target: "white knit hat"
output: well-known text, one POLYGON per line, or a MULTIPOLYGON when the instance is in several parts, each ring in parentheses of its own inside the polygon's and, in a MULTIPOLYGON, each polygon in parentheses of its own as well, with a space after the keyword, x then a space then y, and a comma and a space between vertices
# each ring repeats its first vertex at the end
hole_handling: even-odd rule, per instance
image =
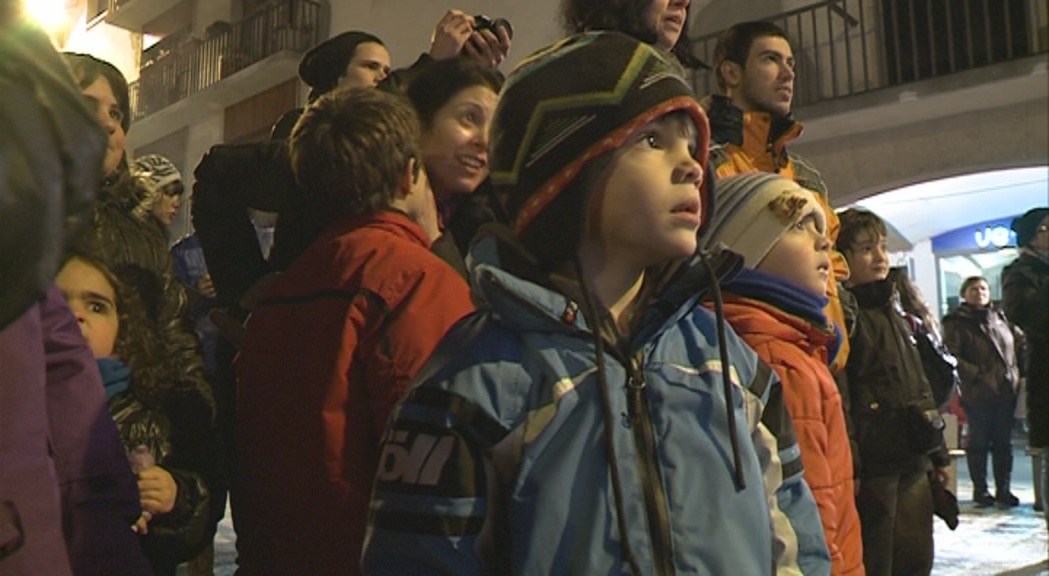
POLYGON ((717 210, 701 240, 702 248, 709 251, 721 244, 744 257, 744 265, 752 269, 760 263, 788 229, 811 213, 815 213, 817 228, 824 233, 826 228, 826 216, 814 193, 800 186, 791 180, 775 174, 758 172, 726 177, 716 181, 715 189, 717 210))

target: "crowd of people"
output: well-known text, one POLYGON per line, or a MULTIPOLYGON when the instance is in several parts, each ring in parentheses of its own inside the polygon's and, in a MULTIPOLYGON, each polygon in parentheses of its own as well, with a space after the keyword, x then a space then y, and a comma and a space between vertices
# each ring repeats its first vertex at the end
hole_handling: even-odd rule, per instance
POLYGON ((739 22, 721 36, 710 67, 721 92, 700 100, 683 76, 686 68, 706 67, 687 50, 688 0, 563 1, 565 38, 526 57, 506 76, 497 69, 511 50, 512 26, 451 10, 437 23, 430 50, 406 69, 390 70, 390 54, 380 38, 360 31, 340 33, 305 54, 298 75, 311 89, 307 105, 279 118, 268 142, 214 146, 198 165, 190 199, 177 168, 160 155, 130 158, 124 146, 131 119, 127 81, 113 65, 87 54, 54 54, 45 36, 0 0, 0 167, 0 369, 0 574, 141 574, 210 573, 210 546, 230 499, 240 574, 930 574, 934 515, 954 526, 941 408, 950 394, 959 394, 970 422, 967 458, 976 506, 1016 507, 1011 487, 1013 415, 1021 379, 1026 377, 1031 448, 1049 450, 1049 373, 1044 361, 1049 320, 1049 208, 1035 208, 1014 222, 1021 256, 1003 272, 1003 305, 991 304, 987 279, 972 277, 962 285, 963 305, 939 322, 888 258, 886 222, 866 210, 834 211, 820 172, 786 147, 803 132, 792 114, 794 55, 785 32, 766 22, 739 22), (195 233, 171 246, 167 231, 183 201, 191 201, 195 233), (259 241, 254 211, 277 213, 272 249, 259 241), (994 495, 987 484, 987 454, 993 461, 994 495))

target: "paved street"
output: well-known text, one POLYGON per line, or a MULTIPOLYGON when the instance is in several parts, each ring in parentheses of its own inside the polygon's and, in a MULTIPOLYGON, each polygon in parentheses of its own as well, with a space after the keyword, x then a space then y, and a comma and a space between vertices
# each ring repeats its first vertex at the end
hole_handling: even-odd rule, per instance
MULTIPOLYGON (((1014 458, 1013 491, 1021 500, 1021 506, 1008 512, 995 509, 975 509, 971 503, 972 488, 963 462, 959 463, 958 493, 962 515, 959 527, 952 533, 939 518, 935 524, 936 559, 933 574, 937 576, 1003 575, 1014 576, 1049 576, 1047 532, 1044 519, 1032 509, 1034 494, 1031 476, 1031 460, 1021 449, 1016 449, 1014 458)), ((228 515, 220 525, 216 540, 215 576, 231 576, 234 571, 234 534, 228 515)))

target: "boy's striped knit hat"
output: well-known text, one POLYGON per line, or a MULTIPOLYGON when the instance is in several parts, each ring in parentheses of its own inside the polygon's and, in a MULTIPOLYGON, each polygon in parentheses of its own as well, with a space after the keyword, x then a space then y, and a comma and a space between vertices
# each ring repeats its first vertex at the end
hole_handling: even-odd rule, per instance
POLYGON ((811 213, 815 215, 817 227, 820 231, 826 232, 826 216, 814 193, 802 187, 792 180, 772 173, 756 172, 717 179, 716 190, 718 210, 700 238, 701 248, 709 252, 720 244, 728 249, 744 257, 744 266, 754 269, 766 256, 788 229, 811 213))
MULTIPOLYGON (((695 124, 698 143, 696 157, 706 168, 710 125, 676 63, 652 47, 626 35, 612 32, 591 32, 569 37, 529 56, 507 77, 492 123, 489 157, 493 192, 507 200, 507 212, 516 235, 530 252, 542 262, 573 251, 583 226, 583 194, 569 187, 587 163, 617 148, 646 123, 673 111, 684 111, 695 124)), ((705 180, 702 194, 704 218, 710 213, 710 194, 705 180)))

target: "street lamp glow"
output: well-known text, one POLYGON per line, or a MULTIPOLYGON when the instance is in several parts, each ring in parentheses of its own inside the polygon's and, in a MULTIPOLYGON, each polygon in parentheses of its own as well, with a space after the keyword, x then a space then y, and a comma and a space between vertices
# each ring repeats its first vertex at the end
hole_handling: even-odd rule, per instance
POLYGON ((25 8, 25 13, 48 32, 54 32, 61 29, 69 23, 68 0, 22 0, 25 8))

